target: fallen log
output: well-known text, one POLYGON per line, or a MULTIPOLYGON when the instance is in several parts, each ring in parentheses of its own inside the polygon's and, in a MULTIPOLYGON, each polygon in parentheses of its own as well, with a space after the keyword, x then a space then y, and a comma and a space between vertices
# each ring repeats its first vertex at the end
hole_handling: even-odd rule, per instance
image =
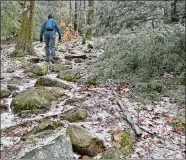
POLYGON ((124 115, 124 120, 129 124, 131 128, 134 132, 137 137, 140 137, 142 134, 142 132, 138 125, 134 123, 132 119, 128 116, 127 111, 126 111, 124 106, 122 102, 119 98, 110 81, 109 79, 108 82, 113 93, 116 98, 117 103, 120 108, 122 111, 124 115))

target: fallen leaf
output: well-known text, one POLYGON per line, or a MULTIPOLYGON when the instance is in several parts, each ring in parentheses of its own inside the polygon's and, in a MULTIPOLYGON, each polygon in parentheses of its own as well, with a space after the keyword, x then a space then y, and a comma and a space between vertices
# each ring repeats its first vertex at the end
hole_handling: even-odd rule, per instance
POLYGON ((115 133, 113 136, 114 141, 121 141, 121 133, 115 133))
POLYGON ((139 153, 138 154, 139 158, 141 159, 145 156, 143 154, 139 153))
POLYGON ((161 144, 163 143, 159 140, 157 140, 157 144, 161 144))
POLYGON ((176 131, 178 132, 182 132, 183 130, 183 128, 179 126, 176 126, 176 131))

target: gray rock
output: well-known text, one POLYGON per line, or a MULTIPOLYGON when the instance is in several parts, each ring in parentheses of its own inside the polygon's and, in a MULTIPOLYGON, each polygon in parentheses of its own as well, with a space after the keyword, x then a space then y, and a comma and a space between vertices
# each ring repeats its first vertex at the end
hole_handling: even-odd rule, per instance
POLYGON ((57 76, 58 78, 68 81, 73 82, 77 82, 81 77, 80 72, 76 70, 60 70, 57 76))
POLYGON ((52 65, 52 71, 57 72, 59 72, 61 70, 65 70, 72 69, 72 65, 67 65, 56 63, 52 65))
POLYGON ((35 87, 46 86, 53 87, 51 86, 56 87, 60 87, 65 89, 69 89, 70 87, 70 85, 69 85, 65 82, 58 78, 52 77, 48 75, 44 76, 43 76, 38 79, 37 80, 35 84, 35 87))
POLYGON ((42 76, 47 74, 48 72, 48 67, 46 63, 38 63, 33 65, 32 65, 28 71, 32 72, 33 73, 38 76, 42 76))
POLYGON ((6 86, 8 87, 7 88, 11 90, 19 90, 19 87, 15 86, 17 85, 10 84, 6 86))
POLYGON ((87 59, 87 56, 84 54, 76 54, 78 55, 75 54, 73 55, 65 55, 65 59, 72 60, 70 59, 78 58, 87 59))
POLYGON ((60 135, 60 136, 56 138, 56 139, 51 142, 53 143, 35 149, 30 152, 26 153, 21 159, 60 159, 73 159, 73 154, 72 147, 70 143, 65 135, 60 135))
POLYGON ((74 59, 74 62, 77 63, 82 63, 82 60, 80 59, 74 59))
POLYGON ((6 88, 2 88, 1 91, 1 95, 0 96, 1 98, 8 97, 10 96, 11 92, 10 90, 6 88))
POLYGON ((108 150, 104 152, 102 160, 103 159, 124 159, 125 158, 123 154, 119 149, 115 148, 108 148, 110 149, 106 149, 108 150))
POLYGON ((58 98, 65 95, 65 94, 56 88, 36 88, 32 87, 30 88, 25 90, 21 92, 16 96, 13 99, 10 106, 12 109, 14 113, 19 113, 22 111, 26 110, 41 109, 49 109, 51 105, 51 102, 54 101, 58 100, 58 98))
POLYGON ((13 68, 9 68, 5 71, 9 73, 12 73, 16 70, 13 68))
POLYGON ((67 134, 70 138, 72 144, 73 150, 74 151, 78 153, 83 155, 94 156, 100 152, 102 152, 103 148, 103 142, 98 138, 93 136, 85 129, 79 126, 75 125, 72 125, 68 127, 66 131, 67 134))
POLYGON ((7 112, 9 107, 9 105, 7 104, 0 104, 0 113, 7 112))

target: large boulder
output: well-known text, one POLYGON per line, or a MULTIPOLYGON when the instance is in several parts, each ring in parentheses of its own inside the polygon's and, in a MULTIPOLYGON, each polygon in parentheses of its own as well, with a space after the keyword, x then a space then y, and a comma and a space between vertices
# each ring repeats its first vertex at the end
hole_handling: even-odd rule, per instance
POLYGON ((76 82, 81 78, 80 73, 74 70, 63 70, 59 71, 59 72, 57 76, 58 78, 68 81, 72 82, 76 82))
POLYGON ((10 90, 6 88, 2 88, 1 91, 1 95, 0 96, 1 98, 8 97, 10 96, 11 92, 10 90))
POLYGON ((33 73, 38 76, 42 76, 47 74, 48 72, 48 68, 47 63, 35 63, 37 64, 33 64, 28 71, 32 72, 33 73))
POLYGON ((58 87, 66 89, 70 89, 70 85, 66 83, 66 82, 58 78, 52 77, 48 75, 44 76, 43 76, 38 79, 37 80, 35 84, 35 87, 47 86, 52 87, 52 86, 54 87, 58 87))
POLYGON ((103 142, 99 139, 98 138, 93 136, 85 129, 79 126, 75 125, 71 125, 67 128, 66 132, 67 134, 70 138, 72 144, 73 150, 73 151, 78 153, 82 155, 94 156, 101 152, 102 152, 103 148, 103 142))
POLYGON ((125 158, 122 152, 122 151, 119 150, 119 149, 112 147, 113 148, 108 148, 104 153, 102 158, 105 159, 124 159, 125 158))
POLYGON ((73 159, 73 154, 72 147, 69 141, 65 135, 60 135, 60 136, 53 140, 51 143, 41 147, 39 147, 31 151, 26 153, 21 159, 73 159))
POLYGON ((77 109, 77 110, 71 113, 69 113, 63 118, 70 122, 76 122, 81 121, 87 118, 88 114, 87 110, 83 109, 77 109))
POLYGON ((51 105, 51 102, 54 101, 58 100, 58 98, 66 94, 57 89, 51 88, 52 89, 46 88, 36 88, 32 87, 32 88, 27 89, 21 92, 16 96, 14 98, 11 103, 10 107, 11 107, 14 113, 18 113, 24 110, 42 109, 49 109, 51 105))

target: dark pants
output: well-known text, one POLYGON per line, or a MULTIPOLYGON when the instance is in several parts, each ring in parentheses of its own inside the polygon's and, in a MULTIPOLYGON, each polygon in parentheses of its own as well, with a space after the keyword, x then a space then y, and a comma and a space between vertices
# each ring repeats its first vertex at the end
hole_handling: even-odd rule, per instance
POLYGON ((46 57, 55 57, 55 36, 49 35, 44 35, 45 43, 46 46, 45 47, 46 57))

